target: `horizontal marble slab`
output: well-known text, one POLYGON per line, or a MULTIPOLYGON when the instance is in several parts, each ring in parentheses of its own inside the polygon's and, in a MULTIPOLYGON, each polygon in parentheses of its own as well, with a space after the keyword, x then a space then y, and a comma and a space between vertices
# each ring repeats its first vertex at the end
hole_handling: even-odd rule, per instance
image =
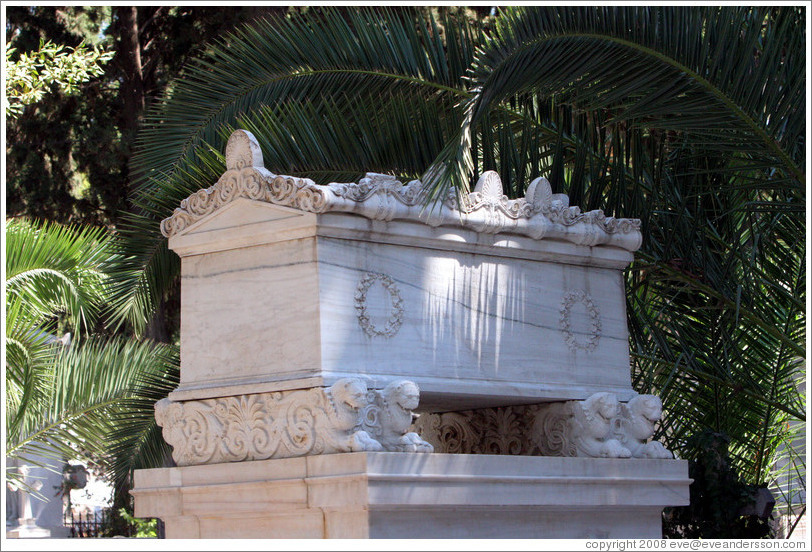
POLYGON ((406 455, 394 453, 349 453, 274 460, 136 471, 134 480, 135 514, 140 517, 159 517, 166 522, 167 538, 556 538, 605 538, 660 537, 662 507, 688 504, 690 482, 687 461, 435 454, 429 455, 406 455))

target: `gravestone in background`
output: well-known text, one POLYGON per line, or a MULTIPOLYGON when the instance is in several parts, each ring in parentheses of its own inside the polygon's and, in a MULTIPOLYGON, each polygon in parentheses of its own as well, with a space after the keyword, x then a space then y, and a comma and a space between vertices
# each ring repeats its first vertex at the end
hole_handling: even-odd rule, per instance
POLYGON ((21 473, 25 482, 29 489, 35 491, 36 495, 23 488, 19 489, 6 483, 6 538, 64 538, 68 536, 68 530, 64 526, 63 499, 59 492, 63 478, 59 463, 52 458, 31 454, 27 463, 15 458, 6 458, 7 467, 21 473))
POLYGON ((600 211, 582 213, 540 177, 531 183, 524 199, 508 200, 496 173, 484 172, 473 192, 424 209, 423 184, 370 173, 358 183, 318 185, 309 180, 275 175, 264 168, 258 144, 250 132, 235 131, 226 148, 227 170, 216 184, 187 198, 161 228, 182 260, 181 375, 180 387, 156 405, 156 416, 179 467, 135 472, 136 515, 163 517, 168 537, 659 537, 661 508, 688 503, 687 465, 650 438, 663 411, 659 399, 631 389, 623 272, 642 241, 638 220, 608 218, 600 211))

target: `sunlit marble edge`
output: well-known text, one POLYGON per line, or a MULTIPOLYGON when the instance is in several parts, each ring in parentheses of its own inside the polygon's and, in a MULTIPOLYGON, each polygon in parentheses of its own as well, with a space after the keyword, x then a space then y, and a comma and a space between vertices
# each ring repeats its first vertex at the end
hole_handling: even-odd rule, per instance
MULTIPOLYGON (((219 486, 223 491, 234 484, 293 481, 320 487, 326 492, 334 485, 345 485, 349 479, 359 478, 367 485, 353 490, 365 494, 368 507, 428 507, 508 505, 563 506, 676 506, 689 504, 688 487, 692 481, 688 476, 687 460, 588 458, 433 453, 421 455, 381 452, 360 452, 331 454, 247 462, 136 470, 133 490, 138 516, 159 516, 167 513, 146 511, 138 507, 138 496, 183 489, 185 493, 219 486), (563 486, 569 489, 565 501, 559 493, 538 492, 546 486, 563 486), (650 492, 626 492, 632 486, 648 488, 650 492), (623 489, 621 493, 605 493, 608 488, 623 489), (456 488, 466 492, 448 492, 456 488), (478 500, 470 501, 474 493, 478 500)), ((332 494, 313 490, 307 496, 308 506, 337 506, 347 501, 346 493, 332 494)))
POLYGON ((137 517, 158 517, 165 521, 166 538, 505 538, 661 538, 661 515, 663 507, 689 504, 688 462, 684 460, 623 459, 454 454, 415 454, 367 452, 330 454, 281 459, 142 470, 135 470, 133 494, 137 517))
MULTIPOLYGON (((620 248, 581 246, 557 240, 535 240, 517 235, 483 234, 461 228, 434 228, 410 221, 381 222, 341 213, 314 215, 306 213, 300 216, 221 229, 215 235, 209 231, 195 232, 195 227, 190 227, 189 232, 169 238, 169 247, 182 257, 307 238, 329 238, 464 253, 478 254, 504 258, 511 258, 622 270, 634 259, 633 254, 620 248)), ((235 206, 251 200, 241 199, 231 205, 235 206)), ((196 226, 204 225, 208 219, 202 219, 196 226)))
POLYGON ((501 383, 485 378, 478 381, 468 377, 464 382, 458 379, 412 374, 405 376, 401 374, 380 374, 372 375, 350 371, 343 372, 325 371, 318 376, 299 377, 295 374, 286 374, 279 379, 271 374, 264 378, 249 378, 232 382, 214 382, 210 384, 181 386, 169 394, 168 398, 173 401, 185 401, 319 387, 328 387, 343 378, 359 378, 365 381, 370 388, 382 388, 393 379, 405 377, 417 383, 421 390, 421 400, 417 412, 436 412, 481 407, 517 405, 551 401, 584 400, 594 393, 602 391, 614 393, 620 401, 626 401, 637 395, 630 385, 609 385, 602 383, 594 386, 544 382, 510 383, 501 383), (449 396, 447 391, 451 386, 455 389, 453 398, 449 396))

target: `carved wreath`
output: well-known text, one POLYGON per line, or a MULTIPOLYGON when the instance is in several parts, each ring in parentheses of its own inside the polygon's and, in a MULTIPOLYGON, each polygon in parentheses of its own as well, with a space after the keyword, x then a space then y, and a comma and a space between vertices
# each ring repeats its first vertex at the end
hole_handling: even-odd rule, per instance
POLYGON ((391 277, 384 274, 366 273, 359 282, 355 298, 355 304, 359 325, 364 332, 370 337, 381 336, 389 338, 395 336, 402 324, 404 311, 403 302, 399 289, 391 277), (377 329, 371 321, 367 311, 367 292, 375 281, 380 281, 381 285, 387 290, 390 296, 392 305, 390 317, 382 330, 377 329))
POLYGON ((581 290, 566 293, 563 298, 561 303, 560 318, 560 329, 564 335, 564 339, 569 349, 573 351, 580 349, 590 352, 596 348, 601 335, 601 323, 600 314, 589 294, 581 290), (584 304, 591 321, 591 329, 590 336, 586 344, 579 343, 575 338, 571 328, 571 309, 575 302, 580 302, 584 304))

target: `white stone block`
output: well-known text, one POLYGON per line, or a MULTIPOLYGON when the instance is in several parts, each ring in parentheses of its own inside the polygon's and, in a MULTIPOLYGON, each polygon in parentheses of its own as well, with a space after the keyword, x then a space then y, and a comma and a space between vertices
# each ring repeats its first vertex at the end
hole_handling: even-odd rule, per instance
POLYGON ((682 460, 612 459, 441 454, 413 455, 394 453, 348 453, 300 458, 306 466, 306 477, 280 478, 290 464, 287 459, 151 470, 153 477, 138 477, 133 492, 138 516, 162 516, 169 538, 614 538, 659 538, 662 507, 688 504, 687 462, 682 460), (195 471, 195 480, 210 480, 190 487, 184 485, 186 471, 195 471), (306 502, 298 490, 293 494, 272 492, 278 488, 298 489, 306 487, 306 502), (163 476, 159 472, 178 469, 181 478, 163 476), (179 502, 161 500, 168 493, 181 498, 179 502), (254 508, 231 508, 242 503, 254 508))

